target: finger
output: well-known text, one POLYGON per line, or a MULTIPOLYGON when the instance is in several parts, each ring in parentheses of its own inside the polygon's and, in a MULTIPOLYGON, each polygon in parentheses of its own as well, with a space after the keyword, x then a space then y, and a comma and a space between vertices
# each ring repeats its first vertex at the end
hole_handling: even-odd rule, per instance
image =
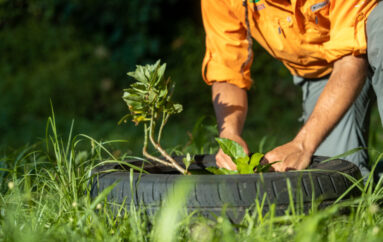
POLYGON ((216 165, 220 168, 224 168, 225 163, 222 158, 223 157, 217 156, 216 157, 216 165))
POLYGON ((272 165, 272 167, 274 170, 274 172, 283 172, 285 171, 285 167, 283 163, 284 162, 278 162, 280 163, 276 163, 272 165))
POLYGON ((222 152, 218 152, 216 156, 216 163, 219 168, 224 168, 230 170, 236 170, 236 165, 232 162, 231 158, 222 152))
POLYGON ((236 166, 229 156, 225 155, 223 158, 223 160, 222 164, 224 168, 231 170, 236 170, 236 166))
POLYGON ((229 170, 234 170, 236 169, 232 169, 232 168, 228 163, 227 161, 225 164, 224 162, 223 168, 225 168, 229 170))
POLYGON ((274 155, 274 150, 271 151, 265 154, 262 160, 264 161, 262 162, 266 162, 266 164, 270 163, 274 161, 278 160, 278 156, 277 158, 275 154, 274 155))
POLYGON ((286 167, 286 171, 289 171, 302 170, 298 168, 299 169, 292 167, 286 167))
POLYGON ((218 168, 222 168, 223 167, 222 162, 222 160, 218 152, 215 156, 215 158, 216 164, 218 168))
POLYGON ((217 162, 217 166, 220 168, 224 168, 230 170, 236 170, 236 167, 234 163, 230 161, 224 160, 226 161, 221 161, 217 162))

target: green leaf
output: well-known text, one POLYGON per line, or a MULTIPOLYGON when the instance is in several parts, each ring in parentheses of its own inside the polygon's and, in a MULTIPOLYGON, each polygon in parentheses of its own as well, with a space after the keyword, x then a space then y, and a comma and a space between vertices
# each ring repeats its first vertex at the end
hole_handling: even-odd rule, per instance
POLYGON ((194 160, 194 157, 191 156, 189 152, 188 154, 187 152, 186 157, 182 158, 184 159, 182 160, 185 166, 185 168, 187 171, 189 167, 194 160))
POLYGON ((166 88, 161 88, 160 90, 159 97, 161 98, 166 97, 168 93, 168 89, 165 87, 166 88))
POLYGON ((272 162, 264 165, 261 164, 257 166, 256 171, 257 173, 264 172, 268 172, 271 166, 276 163, 281 162, 282 161, 274 161, 276 162, 272 162))
POLYGON ((236 161, 237 167, 238 172, 241 174, 253 174, 254 172, 249 166, 249 158, 247 155, 246 157, 242 157, 237 159, 236 161))
POLYGON ((130 110, 133 112, 141 110, 143 107, 142 102, 129 100, 127 99, 125 99, 125 101, 127 104, 130 110))
POLYGON ((166 69, 166 63, 162 65, 158 68, 157 73, 157 78, 158 78, 156 83, 154 84, 157 85, 159 84, 161 80, 163 80, 164 73, 166 69))
POLYGON ((249 166, 250 166, 252 170, 259 165, 261 160, 264 156, 264 154, 260 153, 254 153, 251 157, 249 166))
POLYGON ((237 165, 237 167, 239 174, 254 174, 254 171, 251 169, 250 168, 246 163, 246 165, 244 164, 242 165, 237 165))
POLYGON ((132 72, 128 72, 127 75, 132 77, 138 81, 141 82, 147 83, 148 81, 144 74, 144 70, 142 66, 136 66, 136 71, 132 72))
POLYGON ((243 157, 239 157, 237 160, 237 163, 240 164, 244 164, 248 165, 249 159, 249 158, 247 155, 243 157))
POLYGON ((148 101, 149 103, 153 103, 153 102, 157 101, 158 98, 156 97, 158 97, 156 92, 154 90, 150 90, 148 94, 148 101))
POLYGON ((230 156, 233 162, 236 164, 236 161, 240 158, 247 157, 247 155, 244 150, 243 147, 236 142, 232 140, 224 138, 216 138, 216 140, 218 143, 220 147, 226 155, 230 156))
POLYGON ((142 101, 142 96, 138 94, 137 94, 132 90, 128 90, 130 91, 125 91, 123 95, 123 98, 125 101, 129 100, 127 101, 142 101))
POLYGON ((143 94, 147 93, 147 88, 145 84, 139 83, 135 83, 131 85, 131 90, 135 91, 136 93, 143 94))
POLYGON ((145 68, 144 70, 144 74, 145 78, 149 81, 150 84, 152 84, 151 75, 151 69, 149 68, 145 68))
POLYGON ((225 168, 209 167, 205 168, 205 169, 213 174, 218 175, 227 175, 238 174, 238 171, 235 171, 229 170, 225 168))
POLYGON ((173 107, 173 113, 178 113, 182 112, 183 108, 184 107, 180 104, 174 104, 173 107))

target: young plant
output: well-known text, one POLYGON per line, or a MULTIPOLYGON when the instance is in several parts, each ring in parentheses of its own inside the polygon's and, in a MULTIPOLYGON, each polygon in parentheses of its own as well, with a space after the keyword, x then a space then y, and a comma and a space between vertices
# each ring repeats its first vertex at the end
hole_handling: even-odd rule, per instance
POLYGON ((270 168, 275 162, 263 165, 260 162, 264 155, 260 153, 255 153, 250 156, 247 155, 244 150, 243 147, 236 142, 232 140, 224 138, 216 138, 217 142, 224 153, 228 155, 237 166, 237 170, 230 170, 223 168, 209 167, 205 169, 214 174, 251 174, 263 172, 267 172, 270 168))
POLYGON ((137 66, 135 71, 127 73, 130 76, 137 80, 129 88, 124 90, 123 98, 127 105, 130 111, 130 114, 125 115, 120 122, 130 119, 137 125, 143 122, 144 126, 144 136, 143 155, 147 158, 167 166, 173 167, 183 174, 187 174, 187 167, 186 169, 182 167, 161 147, 160 142, 163 129, 168 120, 171 115, 179 113, 182 111, 182 105, 171 101, 174 85, 170 78, 164 78, 164 73, 166 68, 166 64, 160 64, 160 59, 153 65, 137 66), (148 153, 147 149, 148 145, 148 139, 152 145, 164 158, 164 159, 156 157, 148 153))

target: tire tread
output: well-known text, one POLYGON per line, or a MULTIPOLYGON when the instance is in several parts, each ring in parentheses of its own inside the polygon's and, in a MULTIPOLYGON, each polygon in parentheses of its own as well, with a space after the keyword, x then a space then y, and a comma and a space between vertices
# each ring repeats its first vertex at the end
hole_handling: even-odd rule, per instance
MULTIPOLYGON (((333 202, 351 186, 351 182, 337 171, 345 173, 355 178, 360 178, 359 168, 349 162, 342 160, 337 160, 321 164, 315 160, 323 160, 327 157, 319 158, 315 156, 312 168, 321 170, 314 171, 275 173, 267 173, 251 175, 193 175, 196 180, 186 202, 189 212, 197 209, 203 213, 212 212, 220 216, 224 205, 228 203, 227 214, 234 222, 244 216, 245 211, 253 205, 256 199, 262 200, 263 194, 267 194, 266 204, 263 210, 264 214, 268 211, 270 203, 276 203, 277 215, 282 214, 289 206, 290 200, 287 188, 286 180, 289 179, 292 187, 293 201, 298 202, 301 196, 304 211, 308 211, 312 204, 313 199, 323 199, 321 206, 327 206, 333 202)), ((131 191, 130 178, 130 173, 122 170, 107 173, 103 171, 120 168, 120 165, 109 164, 92 170, 95 175, 91 187, 91 196, 94 197, 116 181, 120 181, 108 196, 108 200, 121 204, 125 201, 127 206, 144 204, 152 212, 157 211, 164 202, 168 193, 174 193, 174 185, 182 175, 174 174, 133 174, 133 191, 131 191)), ((192 164, 191 169, 202 168, 209 166, 214 162, 214 155, 196 156, 196 164, 192 164)), ((356 187, 345 198, 358 195, 356 187)))

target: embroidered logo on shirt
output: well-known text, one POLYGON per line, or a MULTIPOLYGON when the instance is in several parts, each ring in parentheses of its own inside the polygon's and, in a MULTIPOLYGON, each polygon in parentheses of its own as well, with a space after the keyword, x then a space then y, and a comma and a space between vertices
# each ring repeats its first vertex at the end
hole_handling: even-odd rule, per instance
MULTIPOLYGON (((263 3, 259 4, 254 5, 254 10, 257 10, 258 11, 266 8, 265 4, 263 3)), ((261 1, 262 0, 249 0, 249 3, 257 3, 261 1)))
POLYGON ((325 1, 312 5, 311 8, 310 8, 312 12, 314 12, 325 7, 329 2, 329 0, 325 0, 325 1))
POLYGON ((258 11, 266 8, 264 4, 262 2, 262 4, 254 6, 254 9, 258 10, 258 11))

